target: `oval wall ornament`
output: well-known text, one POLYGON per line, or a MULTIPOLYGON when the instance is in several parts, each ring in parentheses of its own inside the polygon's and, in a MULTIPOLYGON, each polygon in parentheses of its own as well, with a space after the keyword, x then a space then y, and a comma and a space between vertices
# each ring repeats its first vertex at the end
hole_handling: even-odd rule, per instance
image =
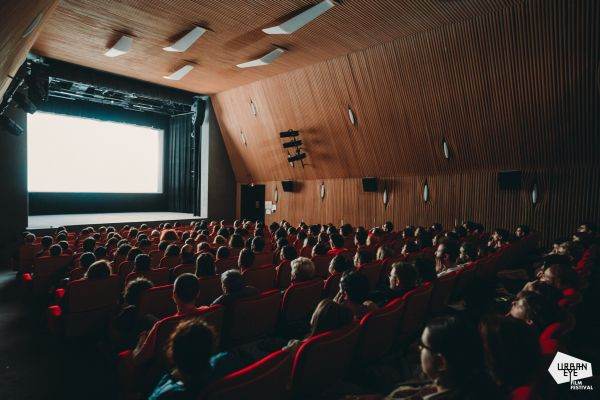
POLYGON ((277 203, 279 199, 279 194, 278 189, 279 188, 275 187, 273 195, 274 202, 277 203))
POLYGON ((430 196, 429 190, 429 186, 427 181, 426 180, 423 189, 423 198, 424 202, 428 202, 429 200, 429 194, 430 196))
POLYGON ((537 182, 533 184, 531 191, 531 199, 533 206, 537 205, 539 199, 539 195, 537 182))
POLYGON ((386 208, 387 206, 389 201, 387 185, 384 189, 383 194, 383 203, 386 208))
POLYGON ((320 186, 319 193, 321 200, 323 200, 325 196, 326 191, 325 188, 324 182, 322 182, 320 186))

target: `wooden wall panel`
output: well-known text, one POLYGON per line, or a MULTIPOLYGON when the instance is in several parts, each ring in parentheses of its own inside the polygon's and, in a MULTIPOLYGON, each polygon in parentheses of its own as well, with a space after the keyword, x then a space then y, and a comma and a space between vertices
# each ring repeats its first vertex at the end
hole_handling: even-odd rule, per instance
POLYGON ((266 216, 267 223, 284 219, 296 224, 303 220, 309 223, 333 223, 337 225, 346 222, 356 225, 375 226, 391 219, 397 226, 412 225, 428 225, 439 221, 449 228, 457 221, 471 220, 483 223, 488 228, 502 227, 512 229, 519 223, 526 223, 539 232, 546 243, 560 236, 568 235, 583 221, 600 221, 600 170, 580 167, 567 170, 525 171, 522 190, 516 191, 498 190, 497 176, 496 172, 482 171, 448 175, 381 178, 378 193, 366 193, 362 191, 361 180, 354 178, 300 181, 297 192, 287 193, 282 191, 280 182, 266 182, 266 201, 272 201, 274 188, 278 186, 279 196, 276 213, 266 216), (532 206, 530 189, 535 180, 539 185, 539 201, 536 206, 532 206), (430 186, 430 201, 425 203, 422 197, 425 179, 430 186), (383 188, 386 183, 390 194, 388 206, 384 206, 382 199, 383 188), (319 196, 319 188, 322 181, 326 186, 326 196, 322 201, 319 196))
POLYGON ((238 182, 290 179, 300 180, 376 176, 455 174, 467 171, 513 169, 542 169, 560 163, 564 165, 598 165, 600 106, 597 69, 600 56, 600 3, 596 1, 530 0, 458 23, 422 32, 214 95, 213 100, 238 182), (291 128, 301 130, 310 165, 305 168, 290 168, 277 132, 291 128), (448 161, 442 157, 441 140, 446 137, 453 157, 448 161), (352 107, 359 121, 356 127, 348 122, 347 105, 352 107), (258 105, 257 117, 250 113, 250 98, 258 105), (249 138, 247 147, 241 144, 240 130, 249 138))

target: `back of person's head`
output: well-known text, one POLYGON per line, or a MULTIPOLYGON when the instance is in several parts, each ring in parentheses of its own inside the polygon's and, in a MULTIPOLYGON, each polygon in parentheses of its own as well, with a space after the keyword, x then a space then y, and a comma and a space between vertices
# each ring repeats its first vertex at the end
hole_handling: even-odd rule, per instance
POLYGON ((412 242, 406 242, 403 247, 402 252, 405 254, 411 254, 417 252, 419 249, 418 245, 416 243, 412 242))
POLYGON ((95 255, 96 259, 101 259, 106 258, 108 251, 106 247, 104 246, 99 246, 94 249, 94 253, 93 254, 95 255))
POLYGON ((245 248, 240 251, 238 258, 238 267, 241 269, 245 269, 250 268, 252 267, 254 263, 255 257, 254 253, 250 250, 246 248, 245 248))
POLYGON ((164 255, 166 257, 172 257, 179 256, 180 250, 179 246, 175 244, 169 244, 166 249, 164 255))
POLYGON ((527 283, 523 291, 528 291, 537 293, 542 296, 552 304, 558 304, 558 303, 562 296, 562 291, 554 286, 544 281, 537 280, 532 282, 527 283))
POLYGON ((86 252, 81 255, 79 259, 79 263, 80 267, 86 270, 94 263, 97 259, 94 254, 90 252, 86 252))
POLYGON ((314 264, 311 259, 304 257, 298 257, 291 262, 291 279, 295 282, 299 282, 311 280, 314 276, 315 268, 314 264))
POLYGON ((138 243, 138 247, 142 249, 147 249, 152 246, 150 240, 146 239, 140 239, 138 243))
POLYGON ((134 270, 137 272, 143 272, 150 271, 151 267, 151 259, 149 255, 145 254, 137 254, 134 260, 134 270))
POLYGON ((263 251, 265 246, 265 242, 264 238, 260 237, 261 236, 257 236, 252 239, 252 250, 257 253, 259 253, 263 251))
POLYGON ((129 305, 138 306, 142 293, 150 289, 154 286, 151 281, 143 277, 139 277, 129 282, 125 288, 124 293, 124 298, 125 302, 129 305))
POLYGON ((216 254, 216 258, 219 260, 221 260, 229 258, 231 253, 229 248, 225 246, 222 246, 218 248, 216 254))
POLYGON ((394 288, 411 289, 416 286, 417 274, 416 270, 413 265, 407 262, 397 262, 392 265, 390 273, 390 286, 393 290, 394 288))
POLYGON ((189 273, 185 273, 177 277, 174 284, 174 297, 183 303, 187 304, 191 304, 195 303, 199 290, 199 285, 197 277, 194 275, 189 273))
POLYGON ((367 241, 368 235, 368 234, 366 230, 358 230, 355 235, 355 243, 360 246, 365 246, 367 241))
POLYGON ((340 288, 351 302, 362 304, 368 298, 370 289, 369 285, 369 281, 366 275, 358 271, 346 271, 342 276, 340 282, 340 288))
POLYGON ((110 266, 107 261, 103 260, 98 260, 100 261, 96 261, 90 265, 85 275, 88 280, 98 280, 108 278, 110 275, 111 269, 110 271, 110 266))
POLYGON ((437 279, 437 275, 435 267, 435 262, 432 257, 428 257, 424 255, 418 255, 413 261, 413 265, 421 282, 426 282, 433 281, 437 279))
POLYGON ((195 262, 195 260, 194 247, 189 244, 185 244, 181 247, 180 251, 180 255, 182 264, 191 264, 195 262))
POLYGON ((132 262, 134 262, 136 257, 141 254, 143 253, 143 251, 137 247, 132 247, 127 254, 127 261, 132 262))
POLYGON ((196 269, 195 273, 197 277, 209 277, 215 275, 215 267, 214 260, 213 256, 209 253, 202 253, 197 257, 196 262, 196 269))
POLYGON ((44 236, 43 238, 42 236, 41 243, 43 248, 47 249, 53 244, 53 240, 52 236, 44 236))
POLYGON ((178 240, 179 239, 177 234, 174 230, 170 229, 166 229, 166 223, 165 225, 165 229, 167 230, 163 230, 160 236, 160 240, 162 241, 173 242, 178 240))
POLYGON ((308 236, 304 239, 303 246, 304 247, 311 249, 311 253, 313 248, 317 243, 317 238, 313 236, 308 236))
POLYGON ((363 265, 370 264, 373 260, 373 258, 372 253, 366 250, 358 250, 355 254, 354 261, 354 265, 357 267, 363 265))
POLYGON ((455 391, 457 398, 477 398, 467 393, 478 393, 485 385, 483 347, 477 329, 466 321, 454 316, 435 318, 428 323, 421 336, 421 364, 423 371, 441 387, 455 391))
POLYGON ((579 279, 577 273, 569 266, 562 264, 553 264, 546 268, 543 273, 542 277, 539 279, 559 289, 572 288, 577 288, 579 285, 579 279))
POLYGON ((240 249, 244 247, 244 240, 242 235, 237 234, 233 234, 230 238, 229 243, 229 247, 237 249, 240 249))
POLYGON ((352 263, 346 255, 340 254, 333 257, 330 262, 328 270, 330 274, 340 274, 353 269, 352 263))
POLYGON ((317 236, 319 233, 321 229, 320 225, 314 224, 309 227, 309 231, 312 236, 317 236))
POLYGON ((33 234, 29 232, 25 232, 24 235, 24 239, 25 243, 31 244, 35 242, 36 238, 35 234, 33 234))
POLYGON ((353 231, 353 229, 352 225, 348 224, 345 224, 341 226, 340 230, 340 234, 345 237, 352 235, 353 231))
POLYGON ((338 233, 337 232, 333 232, 330 236, 330 238, 331 246, 335 248, 343 248, 344 244, 344 240, 342 236, 338 233))
POLYGON ((241 290, 245 287, 245 282, 243 276, 239 270, 231 269, 221 274, 221 281, 223 290, 225 294, 229 294, 237 292, 241 290))
POLYGON ((291 261, 297 258, 298 256, 297 251, 295 247, 290 245, 287 245, 282 247, 280 257, 283 260, 291 261))
POLYGON ((125 244, 118 245, 118 247, 116 253, 118 255, 126 258, 129 252, 132 248, 132 246, 127 243, 123 243, 125 244))
POLYGON ((84 252, 93 252, 96 244, 96 240, 92 237, 88 237, 83 241, 82 246, 84 252))
POLYGON ((316 255, 323 255, 327 254, 327 247, 322 243, 318 243, 313 247, 312 252, 313 256, 316 255))
POLYGON ((213 329, 200 318, 183 321, 179 323, 172 333, 167 344, 167 349, 166 353, 169 361, 185 382, 203 382, 206 378, 202 376, 211 373, 210 359, 214 351, 215 345, 215 335, 213 329))
POLYGON ((485 352, 486 365, 496 383, 508 393, 517 387, 531 384, 535 378, 541 364, 541 358, 538 340, 533 330, 523 321, 511 317, 497 316, 492 316, 483 320, 479 327, 485 352))
POLYGON ((50 256, 55 257, 60 256, 62 253, 62 247, 59 245, 61 244, 55 244, 51 246, 50 245, 49 252, 50 256))
POLYGON ((61 232, 56 235, 55 240, 59 242, 62 241, 67 241, 68 237, 67 233, 63 232, 61 232))
POLYGON ((312 315, 310 323, 311 327, 310 337, 318 334, 333 330, 339 329, 349 324, 353 321, 353 312, 347 307, 339 304, 330 299, 324 299, 319 302, 312 315))
POLYGON ((384 260, 386 259, 394 256, 394 252, 393 251, 389 246, 385 245, 378 247, 376 254, 376 259, 379 260, 384 260))
POLYGON ((58 245, 60 245, 62 252, 65 252, 69 250, 69 245, 67 241, 65 240, 63 240, 59 242, 58 245))

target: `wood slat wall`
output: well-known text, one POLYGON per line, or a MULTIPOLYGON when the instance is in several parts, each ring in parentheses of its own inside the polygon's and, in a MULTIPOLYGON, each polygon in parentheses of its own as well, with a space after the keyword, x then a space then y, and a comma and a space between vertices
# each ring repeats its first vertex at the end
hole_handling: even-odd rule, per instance
POLYGON ((0 100, 10 84, 11 79, 20 67, 38 35, 41 27, 47 21, 58 4, 58 0, 30 0, 26 1, 4 1, 0 2, 0 100), (36 30, 24 38, 23 34, 40 12, 43 12, 43 16, 36 30))
POLYGON ((600 1, 529 0, 495 13, 474 17, 466 21, 417 34, 213 95, 213 101, 237 179, 241 182, 293 179, 298 180, 371 176, 388 176, 456 173, 484 169, 539 169, 559 163, 566 165, 598 164, 600 143, 599 125, 599 94, 597 70, 600 53, 600 1), (299 129, 308 155, 308 165, 305 169, 289 167, 278 133, 288 129, 299 129), (449 143, 452 156, 449 162, 442 157, 441 140, 445 137, 449 143), (355 127, 349 122, 347 105, 354 110, 358 122, 355 127), (252 99, 259 113, 254 117, 250 109, 252 99), (247 137, 247 146, 242 143, 240 131, 247 137))
POLYGON ((441 222, 447 227, 453 226, 456 221, 471 220, 483 223, 488 228, 502 227, 512 229, 518 224, 524 223, 539 232, 544 243, 569 234, 583 221, 600 221, 600 170, 582 167, 569 169, 557 169, 542 171, 524 171, 522 190, 498 190, 497 173, 490 171, 479 171, 449 175, 417 176, 380 178, 378 193, 363 193, 361 179, 354 178, 300 181, 295 192, 283 192, 280 182, 266 182, 266 201, 274 201, 273 189, 278 188, 279 198, 276 213, 266 216, 267 223, 284 219, 296 224, 303 220, 310 223, 332 223, 339 225, 342 221, 365 226, 379 225, 389 219, 399 226, 412 225, 429 225, 435 222, 441 222), (532 204, 530 192, 534 181, 538 184, 539 200, 536 206, 532 204), (430 198, 426 204, 423 200, 423 186, 426 180, 429 186, 430 198), (387 185, 390 200, 386 208, 383 203, 383 189, 387 185), (322 201, 319 195, 319 188, 323 181, 327 193, 322 201))

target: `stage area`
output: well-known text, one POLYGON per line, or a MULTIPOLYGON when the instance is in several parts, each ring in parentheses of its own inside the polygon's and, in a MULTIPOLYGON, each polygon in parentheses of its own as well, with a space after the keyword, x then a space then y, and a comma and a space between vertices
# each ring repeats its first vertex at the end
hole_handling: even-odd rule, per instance
POLYGON ((117 226, 127 224, 133 224, 150 223, 155 224, 159 222, 184 221, 189 221, 201 219, 190 213, 164 212, 130 212, 128 213, 106 213, 84 214, 37 215, 28 217, 28 230, 45 230, 64 225, 73 228, 89 226, 109 225, 113 225, 117 226))

